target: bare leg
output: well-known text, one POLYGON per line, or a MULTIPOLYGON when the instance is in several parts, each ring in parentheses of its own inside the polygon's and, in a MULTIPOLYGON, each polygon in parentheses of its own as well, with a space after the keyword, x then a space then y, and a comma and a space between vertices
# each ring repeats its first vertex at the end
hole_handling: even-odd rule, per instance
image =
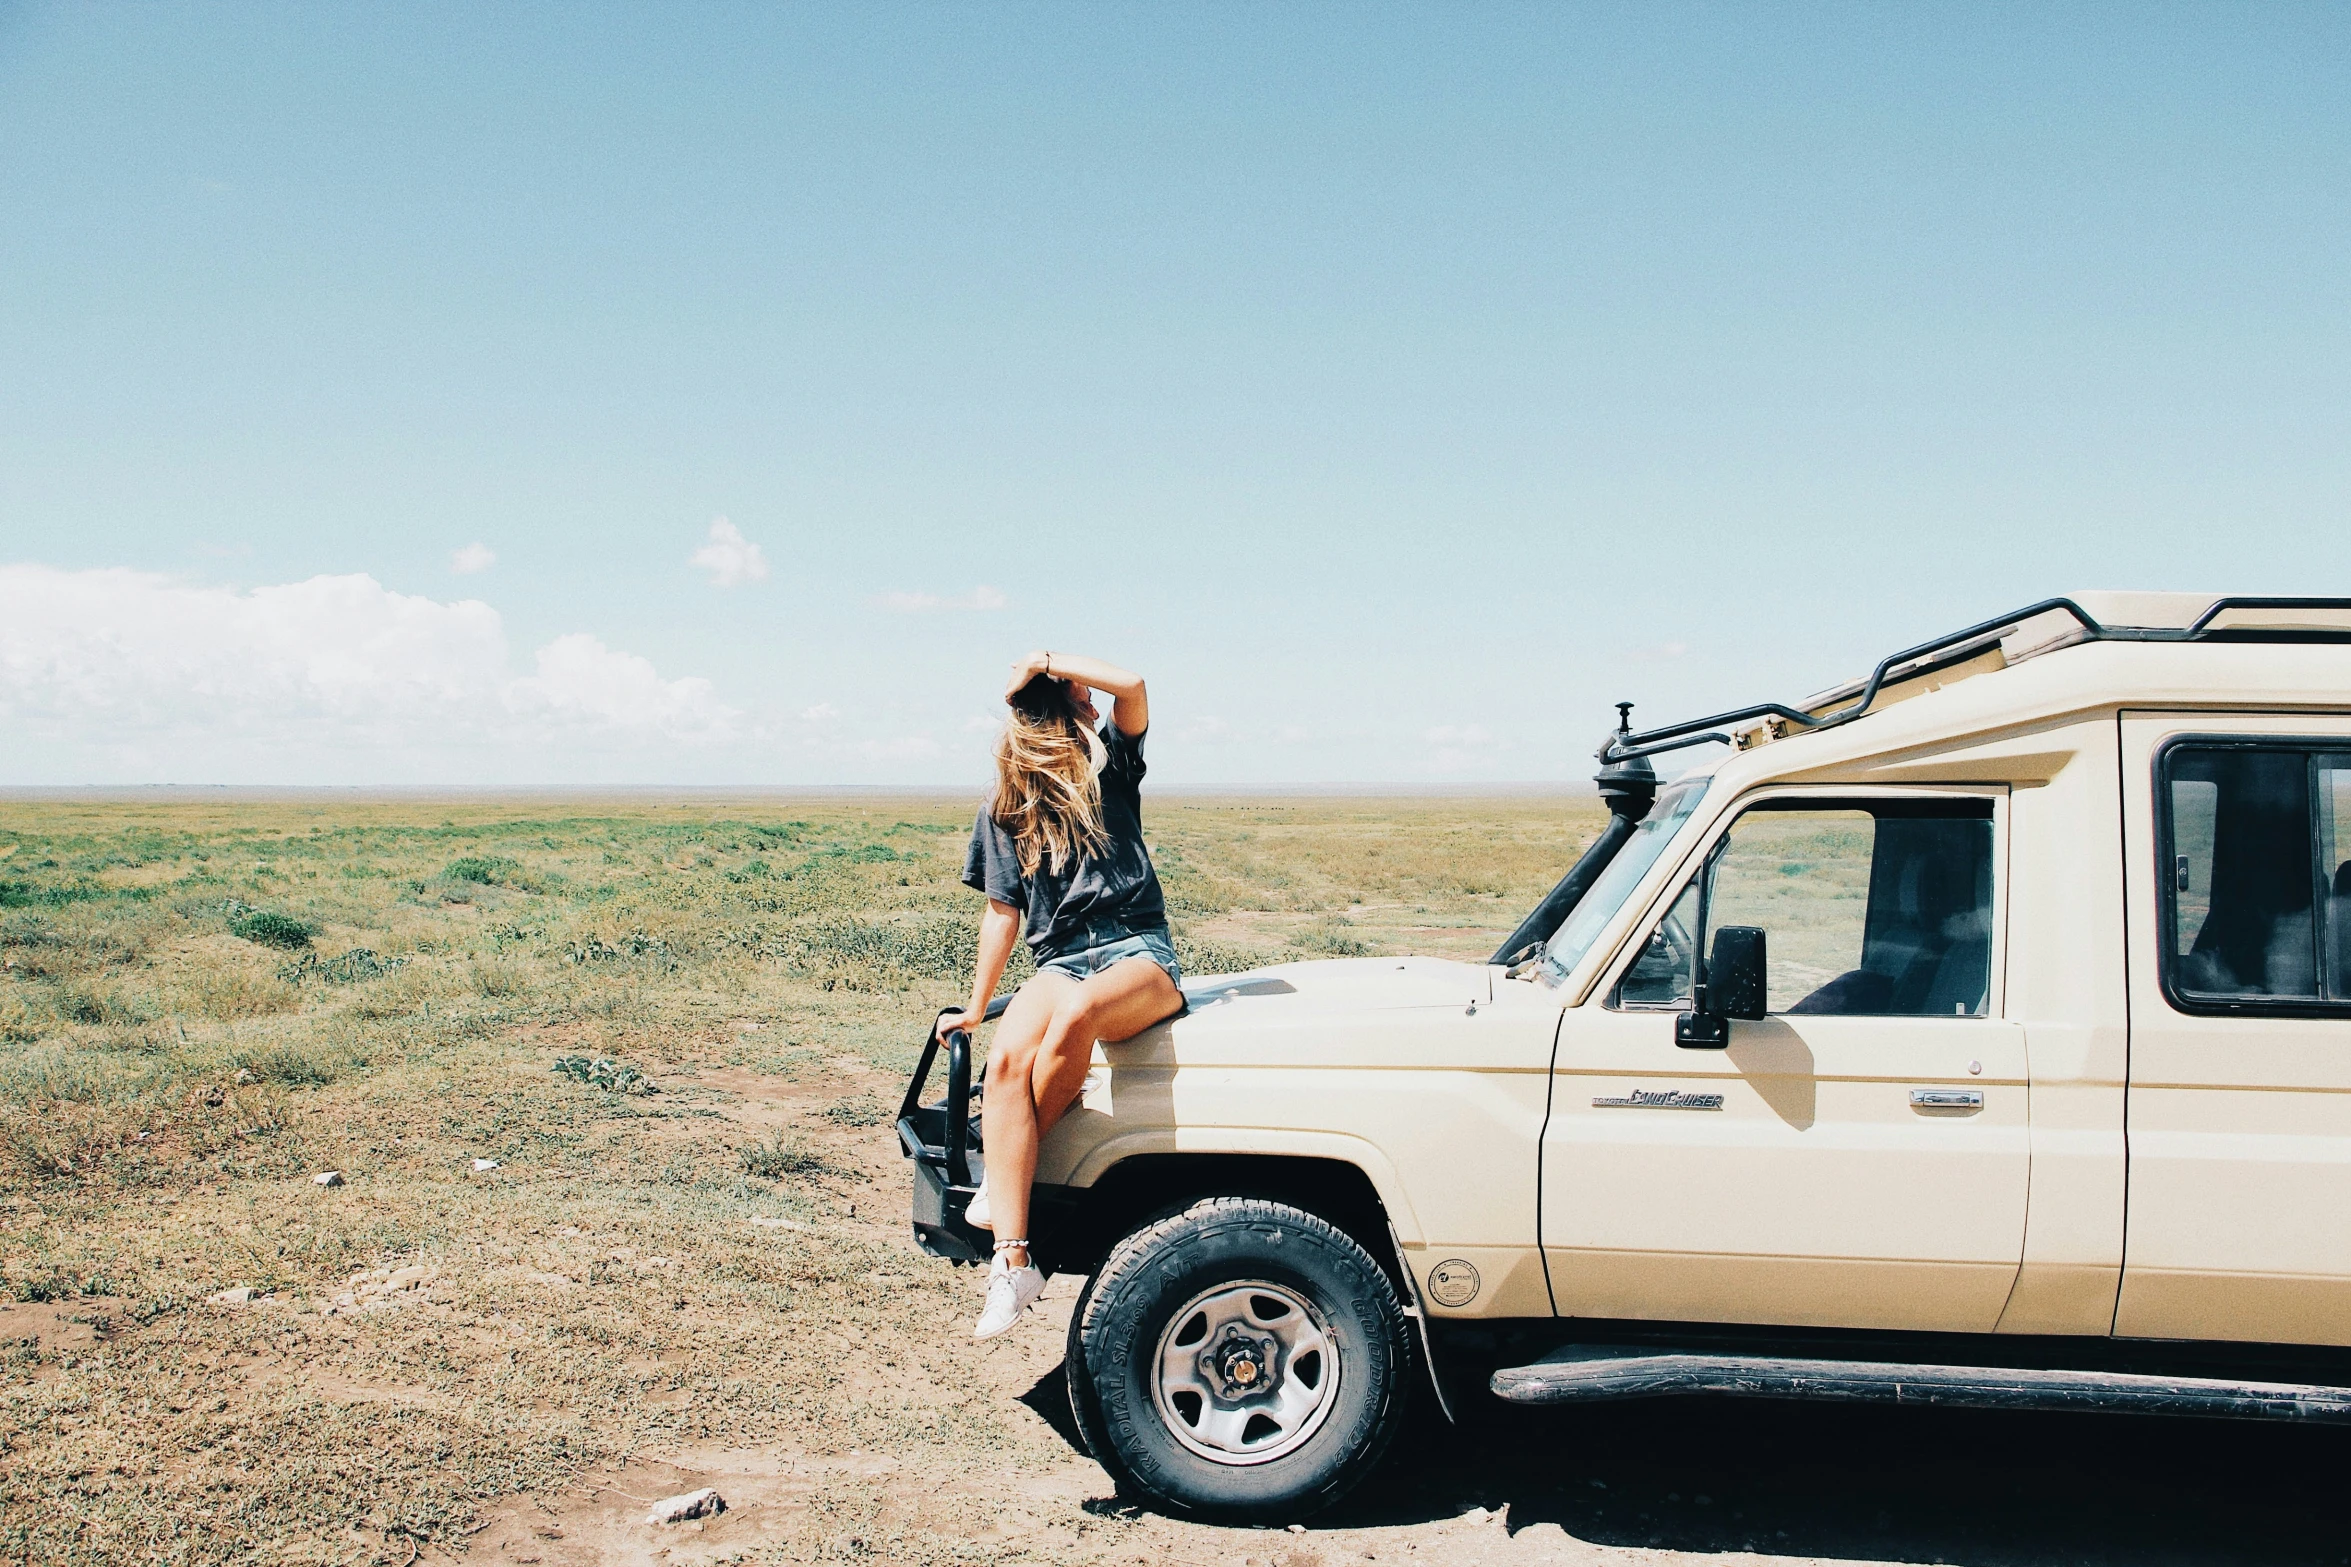
MULTIPOLYGON (((1179 1010, 1183 999, 1163 969, 1146 958, 1126 959, 1079 983, 1059 974, 1041 974, 1022 987, 1002 1020, 990 1054, 983 1111, 983 1131, 993 1227, 998 1237, 1028 1239, 1029 1201, 1041 1137, 1063 1116, 1080 1093, 1096 1041, 1124 1041, 1179 1010)), ((1007 1253, 1013 1267, 1028 1263, 1026 1251, 1007 1253)))
POLYGON ((1031 1081, 1037 1049, 1061 1000, 1079 988, 1079 981, 1055 970, 1036 974, 1017 991, 999 1022, 988 1052, 982 1108, 982 1136, 993 1233, 1008 1238, 1026 1238, 1023 1229, 1011 1226, 1012 1219, 1027 1220, 1025 1195, 1017 1214, 1004 1203, 1005 1194, 1017 1190, 1025 1194, 1033 1177, 1039 1137, 1031 1081))

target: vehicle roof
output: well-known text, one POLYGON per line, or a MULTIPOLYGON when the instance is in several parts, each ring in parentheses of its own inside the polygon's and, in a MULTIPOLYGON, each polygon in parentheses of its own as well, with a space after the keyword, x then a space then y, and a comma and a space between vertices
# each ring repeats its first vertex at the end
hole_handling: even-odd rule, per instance
MULTIPOLYGON (((1770 704, 1698 723, 1723 726, 1736 752, 1683 776, 1735 769, 1742 776, 1781 775, 1907 750, 1945 751, 2014 727, 2039 725, 2092 711, 2131 708, 2343 711, 2351 708, 2351 600, 2276 600, 2193 593, 2087 592, 2052 601, 1926 647, 1920 657, 1887 660, 1872 679, 1846 681, 1787 706, 1770 704)), ((1666 741, 1659 750, 1690 743, 1692 738, 1666 741)))

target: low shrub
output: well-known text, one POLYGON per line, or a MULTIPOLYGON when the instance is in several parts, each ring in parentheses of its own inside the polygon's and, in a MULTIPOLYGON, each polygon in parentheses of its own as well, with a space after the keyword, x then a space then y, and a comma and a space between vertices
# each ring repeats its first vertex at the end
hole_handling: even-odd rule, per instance
POLYGON ((518 862, 510 858, 495 856, 467 856, 452 862, 443 872, 444 878, 451 881, 485 885, 509 885, 521 869, 518 862))
POLYGON ((63 884, 39 884, 28 881, 0 879, 0 908, 27 907, 60 907, 74 903, 102 899, 108 896, 108 890, 97 882, 85 879, 63 884))
POLYGON ((8 1294, 22 1303, 43 1303, 72 1300, 82 1293, 78 1283, 71 1275, 50 1265, 38 1271, 25 1274, 9 1281, 8 1294))
POLYGON ((559 1057, 551 1070, 586 1085, 611 1092, 650 1094, 658 1091, 656 1085, 637 1068, 610 1058, 593 1058, 576 1054, 559 1057))
POLYGON ((798 1139, 771 1133, 761 1139, 737 1146, 735 1152, 741 1168, 747 1175, 766 1180, 781 1180, 792 1177, 829 1176, 849 1176, 857 1173, 833 1163, 798 1139))
POLYGON ((580 964, 640 960, 649 961, 661 968, 675 968, 676 962, 666 942, 637 930, 610 942, 594 937, 568 944, 565 952, 570 962, 580 964))
POLYGON ((310 947, 315 932, 310 925, 280 911, 255 909, 231 916, 230 929, 235 935, 257 944, 288 950, 299 950, 310 947))
POLYGON ((278 978, 291 984, 314 979, 334 984, 347 984, 387 974, 407 965, 410 959, 404 956, 386 959, 367 948, 353 948, 332 959, 320 959, 312 952, 306 952, 298 959, 279 967, 278 978))

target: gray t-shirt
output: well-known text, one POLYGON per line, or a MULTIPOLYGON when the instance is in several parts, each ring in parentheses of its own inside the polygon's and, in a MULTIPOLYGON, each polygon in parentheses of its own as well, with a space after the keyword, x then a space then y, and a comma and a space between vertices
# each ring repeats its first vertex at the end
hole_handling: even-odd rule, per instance
POLYGON ((1026 941, 1040 962, 1119 936, 1166 929, 1164 898, 1141 833, 1139 784, 1145 772, 1141 735, 1129 737, 1107 722, 1099 733, 1108 755, 1100 780, 1107 844, 1099 854, 1081 855, 1057 873, 1043 860, 1033 875, 1023 877, 1014 839, 984 805, 976 818, 962 879, 966 885, 1024 912, 1026 941), (1116 933, 1095 935, 1106 926, 1116 933))

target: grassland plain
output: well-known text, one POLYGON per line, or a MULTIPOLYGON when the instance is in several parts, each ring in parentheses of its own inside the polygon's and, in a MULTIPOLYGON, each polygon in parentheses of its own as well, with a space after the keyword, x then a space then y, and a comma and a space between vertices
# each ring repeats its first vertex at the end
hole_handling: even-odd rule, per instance
MULTIPOLYGON (((915 1253, 887 1111, 927 1016, 966 984, 979 910, 957 878, 973 802, 943 797, 0 801, 0 1478, 0 1560, 57 1563, 292 1561, 927 1561, 1239 1560, 1234 1535, 1130 1515, 1054 1428, 1059 1336, 1040 1324, 982 1350, 967 1341, 976 1280, 915 1253), (709 1526, 655 1536, 639 1522, 646 1497, 708 1481, 737 1505, 709 1526)), ((1149 819, 1181 953, 1198 972, 1292 958, 1403 951, 1482 956, 1599 824, 1588 797, 1153 799, 1149 819)))

